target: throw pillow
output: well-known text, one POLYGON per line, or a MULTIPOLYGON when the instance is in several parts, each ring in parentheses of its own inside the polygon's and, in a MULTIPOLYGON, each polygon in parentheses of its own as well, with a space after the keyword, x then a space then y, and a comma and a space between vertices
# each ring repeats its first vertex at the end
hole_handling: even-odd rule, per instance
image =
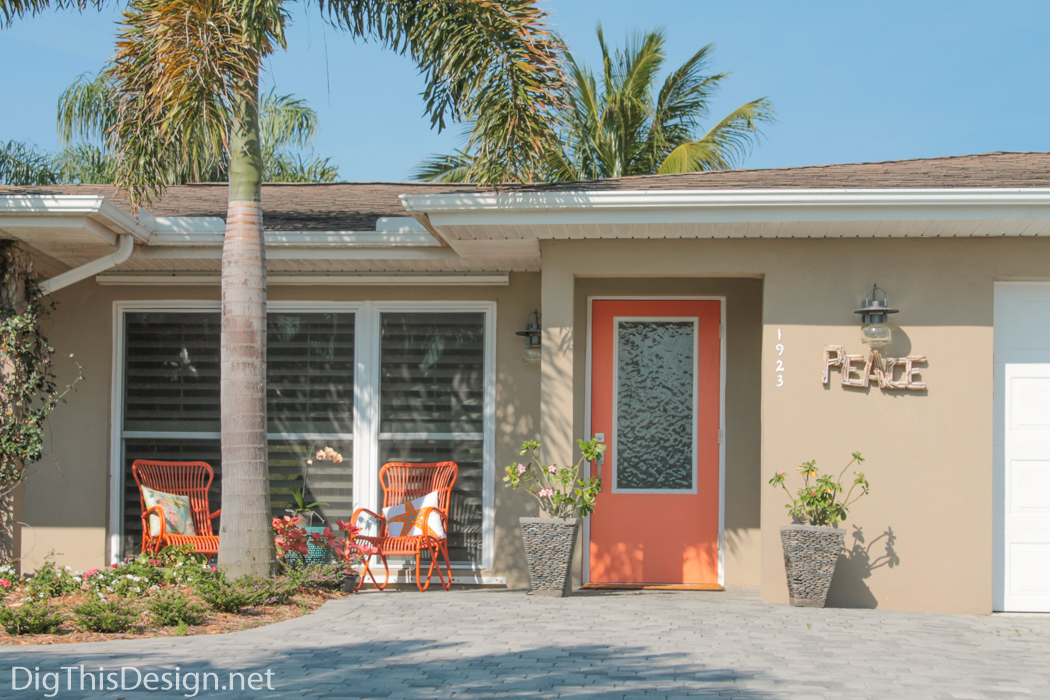
POLYGON ((438 492, 434 491, 404 504, 383 509, 383 514, 387 523, 389 535, 394 537, 405 536, 422 536, 424 532, 435 539, 444 539, 446 534, 442 526, 440 515, 437 509, 439 504, 438 492), (424 523, 423 510, 427 508, 434 508, 424 523))
MULTIPOLYGON (((165 522, 165 530, 167 534, 197 536, 194 525, 188 496, 178 495, 142 487, 143 499, 147 510, 158 505, 163 510, 165 522)), ((151 536, 156 536, 160 534, 160 517, 155 513, 151 513, 149 517, 149 528, 151 536)))

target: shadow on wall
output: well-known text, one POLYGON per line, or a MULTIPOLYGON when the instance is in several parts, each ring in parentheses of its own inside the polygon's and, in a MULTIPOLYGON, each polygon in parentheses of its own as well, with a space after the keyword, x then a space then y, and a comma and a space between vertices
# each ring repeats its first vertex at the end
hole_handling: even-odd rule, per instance
MULTIPOLYGON (((168 672, 171 679, 176 662, 180 675, 180 695, 206 697, 202 687, 206 681, 210 692, 226 683, 239 692, 250 672, 272 671, 271 688, 281 696, 313 691, 329 696, 339 688, 350 697, 442 698, 463 695, 469 697, 551 697, 582 699, 604 696, 686 694, 691 697, 716 699, 730 697, 748 700, 788 698, 767 688, 751 691, 744 684, 757 678, 753 673, 698 664, 686 659, 686 652, 657 654, 643 647, 593 645, 545 646, 518 651, 494 651, 483 654, 467 654, 469 648, 453 642, 423 639, 401 639, 323 647, 284 645, 279 655, 257 654, 244 668, 212 661, 180 658, 174 663, 169 649, 154 653, 140 649, 132 654, 108 644, 87 646, 78 658, 88 669, 103 666, 108 672, 125 666, 147 672, 168 672), (231 671, 244 672, 239 685, 230 676, 231 671)), ((54 672, 40 679, 45 689, 67 690, 67 677, 59 672, 55 657, 21 647, 5 655, 4 662, 13 667, 41 668, 41 677, 54 666, 54 672)), ((136 679, 134 672, 128 671, 126 689, 134 688, 136 679)), ((79 672, 72 673, 73 691, 80 680, 79 672)), ((266 689, 260 675, 254 688, 266 689)), ((154 689, 164 688, 154 677, 154 689)), ((17 681, 25 683, 25 671, 17 681)))
POLYGON ((882 567, 893 568, 901 562, 894 548, 896 537, 891 527, 867 543, 862 528, 853 524, 853 546, 840 555, 827 599, 827 607, 850 608, 877 608, 878 602, 865 582, 874 570, 882 567), (873 558, 872 550, 877 547, 882 552, 873 558))

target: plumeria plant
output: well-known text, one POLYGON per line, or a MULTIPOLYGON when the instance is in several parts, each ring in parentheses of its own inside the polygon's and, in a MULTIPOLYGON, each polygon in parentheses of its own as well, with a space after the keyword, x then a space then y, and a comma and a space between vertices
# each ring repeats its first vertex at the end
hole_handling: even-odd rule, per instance
POLYGON ((527 462, 520 462, 506 467, 505 486, 514 489, 521 488, 538 500, 542 511, 552 518, 585 517, 593 512, 596 495, 601 489, 601 478, 580 477, 583 465, 600 459, 606 446, 595 439, 590 441, 578 440, 581 456, 575 465, 565 466, 545 463, 540 453, 541 444, 535 441, 525 441, 521 447, 520 454, 529 458, 527 462))
POLYGON ((854 479, 849 491, 845 491, 842 480, 847 470, 855 464, 859 466, 865 461, 860 452, 853 452, 851 460, 843 469, 837 477, 832 473, 820 475, 815 466, 815 460, 801 464, 797 469, 803 476, 803 483, 794 497, 785 485, 786 472, 779 472, 769 482, 770 486, 783 488, 792 502, 785 506, 793 517, 801 524, 836 527, 840 521, 846 520, 849 507, 860 498, 869 493, 869 484, 863 472, 854 471, 854 479))

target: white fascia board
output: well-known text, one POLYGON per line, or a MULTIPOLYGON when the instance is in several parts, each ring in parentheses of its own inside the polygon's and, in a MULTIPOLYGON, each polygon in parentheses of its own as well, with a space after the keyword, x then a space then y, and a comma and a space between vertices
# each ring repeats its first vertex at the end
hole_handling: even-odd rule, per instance
MULTIPOLYGON (((457 274, 434 273, 428 274, 291 274, 267 273, 267 286, 504 286, 509 285, 509 273, 457 274)), ((162 274, 114 273, 106 275, 97 275, 95 279, 98 284, 106 286, 199 286, 219 285, 222 277, 217 274, 184 274, 178 273, 162 274)))
MULTIPOLYGON (((268 242, 266 253, 267 259, 274 260, 458 260, 462 257, 450 248, 426 247, 358 248, 354 247, 311 247, 307 248, 285 247, 271 247, 268 242)), ((220 259, 222 254, 222 246, 152 246, 140 248, 135 257, 161 259, 220 259)))
MULTIPOLYGON (((301 247, 306 246, 331 247, 440 247, 440 243, 427 231, 405 233, 395 232, 355 231, 273 231, 264 231, 264 237, 267 247, 301 247)), ((155 234, 152 245, 165 246, 223 246, 224 228, 216 232, 194 231, 166 231, 155 234)))
POLYGON ((118 233, 133 236, 136 241, 147 244, 153 235, 151 230, 129 214, 101 196, 89 195, 0 195, 0 224, 8 216, 34 215, 32 216, 89 217, 118 233))
POLYGON ((449 244, 457 253, 465 259, 479 259, 490 258, 508 259, 512 258, 525 259, 537 259, 541 258, 539 239, 508 239, 504 240, 494 239, 478 240, 452 239, 449 244))
POLYGON ((590 191, 543 193, 424 194, 400 195, 406 211, 426 213, 435 226, 643 223, 680 223, 993 219, 1050 219, 1050 188, 966 188, 900 189, 809 189, 642 191, 590 191))

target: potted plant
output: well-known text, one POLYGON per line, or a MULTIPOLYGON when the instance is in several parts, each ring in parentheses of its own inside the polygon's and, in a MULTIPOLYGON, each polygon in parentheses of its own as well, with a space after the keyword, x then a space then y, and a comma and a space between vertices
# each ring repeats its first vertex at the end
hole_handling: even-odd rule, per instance
POLYGON ((304 561, 309 550, 315 547, 330 555, 342 566, 344 574, 341 584, 342 591, 355 592, 360 586, 361 579, 355 568, 364 564, 366 558, 378 553, 378 549, 372 545, 359 543, 356 539, 361 527, 338 519, 336 527, 343 532, 343 539, 340 543, 338 536, 328 527, 320 528, 305 528, 300 523, 300 518, 285 517, 272 519, 277 557, 279 562, 286 566, 304 561), (320 532, 310 532, 311 529, 320 532))
MULTIPOLYGON (((303 525, 306 532, 314 535, 322 533, 325 527, 313 526, 313 521, 316 516, 324 524, 324 519, 314 509, 320 506, 330 505, 326 502, 318 501, 307 503, 307 483, 309 467, 313 465, 313 459, 307 459, 303 475, 303 484, 301 488, 292 492, 295 503, 294 508, 285 509, 303 525)), ((328 560, 328 551, 317 545, 311 540, 308 547, 308 552, 305 556, 304 563, 323 563, 328 560)), ((314 458, 320 461, 330 460, 336 463, 342 463, 343 456, 329 446, 317 451, 314 458)), ((298 554, 292 556, 298 558, 298 554)))
POLYGON ((596 441, 577 440, 582 454, 576 465, 564 466, 545 463, 536 453, 542 448, 540 443, 528 440, 522 444, 520 454, 528 457, 528 461, 506 466, 505 487, 523 489, 539 501, 541 513, 546 517, 520 517, 520 522, 528 565, 531 588, 534 595, 561 597, 571 593, 571 564, 581 519, 593 512, 596 494, 601 490, 601 478, 580 477, 583 465, 599 459, 606 446, 596 441))
POLYGON ((794 520, 793 524, 780 526, 790 603, 799 607, 824 607, 827 596, 844 540, 845 530, 837 527, 840 521, 845 521, 850 506, 869 492, 869 483, 862 472, 854 471, 854 480, 847 493, 841 480, 853 464, 861 465, 864 460, 859 452, 854 452, 851 460, 837 477, 832 473, 820 475, 815 466, 816 460, 804 463, 797 468, 804 480, 793 497, 785 484, 786 472, 777 473, 769 482, 770 486, 783 488, 791 501, 786 507, 794 520))

